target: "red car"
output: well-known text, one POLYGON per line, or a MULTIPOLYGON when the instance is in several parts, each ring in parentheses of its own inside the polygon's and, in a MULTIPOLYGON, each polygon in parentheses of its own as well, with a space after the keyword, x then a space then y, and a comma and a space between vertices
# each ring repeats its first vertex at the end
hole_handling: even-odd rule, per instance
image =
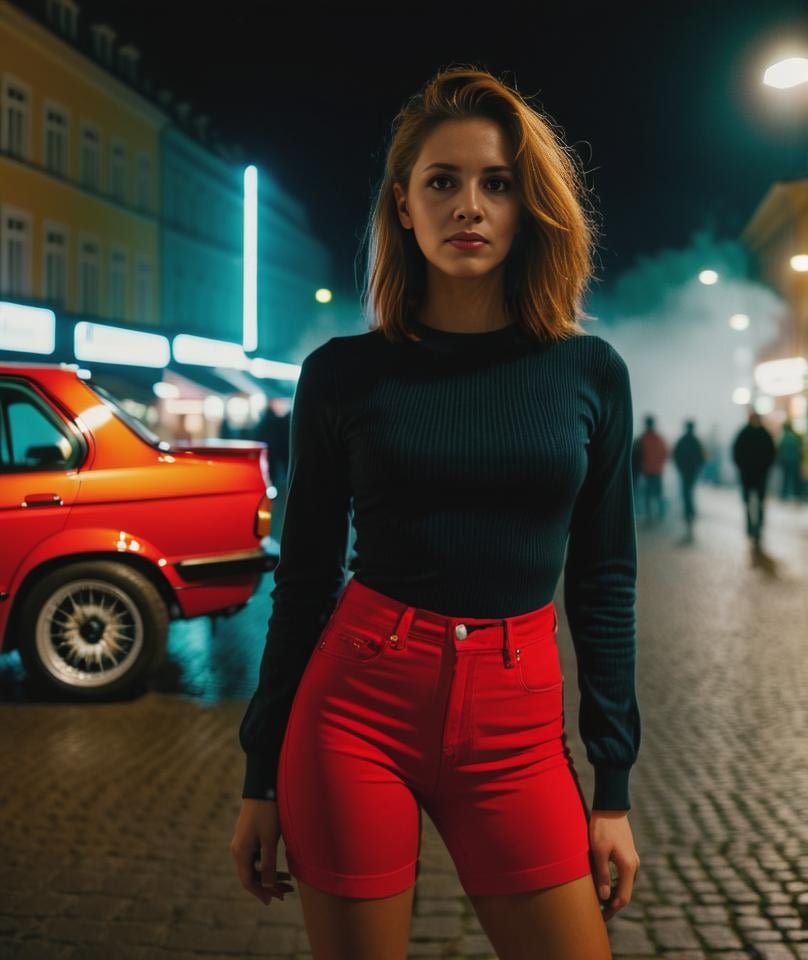
POLYGON ((259 441, 227 440, 167 443, 126 412, 111 395, 75 366, 0 361, 0 652, 17 648, 30 678, 90 701, 137 687, 164 658, 170 619, 232 614, 241 609, 255 592, 263 572, 277 565, 277 554, 268 550, 271 510, 267 444, 259 441))

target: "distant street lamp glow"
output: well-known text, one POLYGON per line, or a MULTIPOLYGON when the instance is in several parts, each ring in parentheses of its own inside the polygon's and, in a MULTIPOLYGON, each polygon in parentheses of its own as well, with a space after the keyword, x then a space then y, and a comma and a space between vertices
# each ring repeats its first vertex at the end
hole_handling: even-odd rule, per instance
POLYGON ((748 347, 736 347, 733 355, 736 366, 741 367, 749 367, 752 365, 753 357, 752 350, 748 347))
POLYGON ((258 342, 257 319, 257 267, 258 263, 257 242, 257 196, 258 184, 257 169, 253 164, 244 169, 243 238, 243 347, 245 351, 257 350, 258 342))
POLYGON ((808 254, 798 254, 790 258, 790 265, 793 270, 797 272, 808 272, 808 254))
POLYGON ((732 399, 733 403, 740 405, 745 405, 749 403, 751 398, 750 390, 744 387, 740 387, 733 390, 732 399))
POLYGON ((179 389, 176 384, 160 381, 153 383, 153 391, 156 396, 162 399, 167 399, 179 397, 180 393, 179 389))
POLYGON ((320 303, 326 303, 331 302, 332 298, 332 292, 327 288, 319 288, 315 293, 315 299, 320 303))
POLYGON ((709 285, 715 284, 720 277, 716 271, 707 269, 708 270, 702 270, 699 274, 699 279, 702 284, 709 285))
POLYGON ((750 319, 748 315, 740 313, 734 314, 729 318, 729 324, 732 329, 741 331, 747 329, 750 323, 750 319))
POLYGON ((808 58, 802 57, 790 57, 776 63, 767 68, 764 73, 763 80, 764 84, 781 89, 790 88, 808 82, 808 58))
POLYGON ((805 379, 808 374, 808 361, 801 356, 764 362, 757 365, 754 372, 755 381, 762 392, 775 396, 784 396, 801 393, 804 388, 805 379))

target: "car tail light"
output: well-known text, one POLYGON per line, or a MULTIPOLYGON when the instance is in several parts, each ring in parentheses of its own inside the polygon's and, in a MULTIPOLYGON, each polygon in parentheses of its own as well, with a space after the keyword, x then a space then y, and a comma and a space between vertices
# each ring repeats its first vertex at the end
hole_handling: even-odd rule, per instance
POLYGON ((254 522, 254 533, 260 540, 269 535, 271 527, 271 517, 272 511, 270 498, 264 493, 259 502, 256 511, 254 522))

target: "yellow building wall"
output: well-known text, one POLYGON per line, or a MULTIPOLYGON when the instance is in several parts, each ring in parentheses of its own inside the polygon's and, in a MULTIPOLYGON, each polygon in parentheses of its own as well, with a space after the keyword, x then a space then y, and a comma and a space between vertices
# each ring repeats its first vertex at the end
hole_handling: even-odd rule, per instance
POLYGON ((68 228, 66 311, 79 313, 79 237, 84 233, 92 234, 99 244, 100 316, 107 315, 109 266, 112 247, 118 244, 127 251, 124 320, 133 321, 134 313, 137 256, 146 256, 152 267, 152 302, 149 309, 151 325, 159 325, 160 281, 159 235, 159 111, 98 65, 43 26, 0 0, 0 90, 6 75, 28 86, 30 94, 30 158, 22 161, 0 153, 0 204, 19 208, 31 216, 31 297, 42 298, 44 287, 44 222, 53 220, 68 228), (68 112, 68 169, 66 181, 45 168, 45 101, 55 102, 68 112), (87 119, 97 127, 100 139, 100 195, 80 185, 81 122, 87 119), (126 143, 126 201, 123 205, 109 196, 112 142, 117 137, 126 143), (141 151, 150 156, 150 211, 134 210, 137 154, 141 151))

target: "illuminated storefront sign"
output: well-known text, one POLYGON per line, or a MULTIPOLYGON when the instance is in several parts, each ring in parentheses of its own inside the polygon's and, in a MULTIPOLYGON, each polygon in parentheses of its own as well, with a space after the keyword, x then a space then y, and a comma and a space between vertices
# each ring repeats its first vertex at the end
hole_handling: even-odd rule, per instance
POLYGON ((250 364, 240 344, 214 339, 185 334, 181 334, 174 337, 172 347, 174 357, 178 362, 213 367, 230 367, 236 369, 246 369, 250 364))
POLYGON ((52 310, 25 305, 12 302, 0 301, 0 349, 41 354, 52 354, 55 349, 55 316, 52 310))
POLYGON ((75 324, 74 333, 74 349, 75 357, 80 360, 162 368, 168 364, 170 359, 170 347, 168 339, 162 335, 132 330, 84 321, 75 324))

